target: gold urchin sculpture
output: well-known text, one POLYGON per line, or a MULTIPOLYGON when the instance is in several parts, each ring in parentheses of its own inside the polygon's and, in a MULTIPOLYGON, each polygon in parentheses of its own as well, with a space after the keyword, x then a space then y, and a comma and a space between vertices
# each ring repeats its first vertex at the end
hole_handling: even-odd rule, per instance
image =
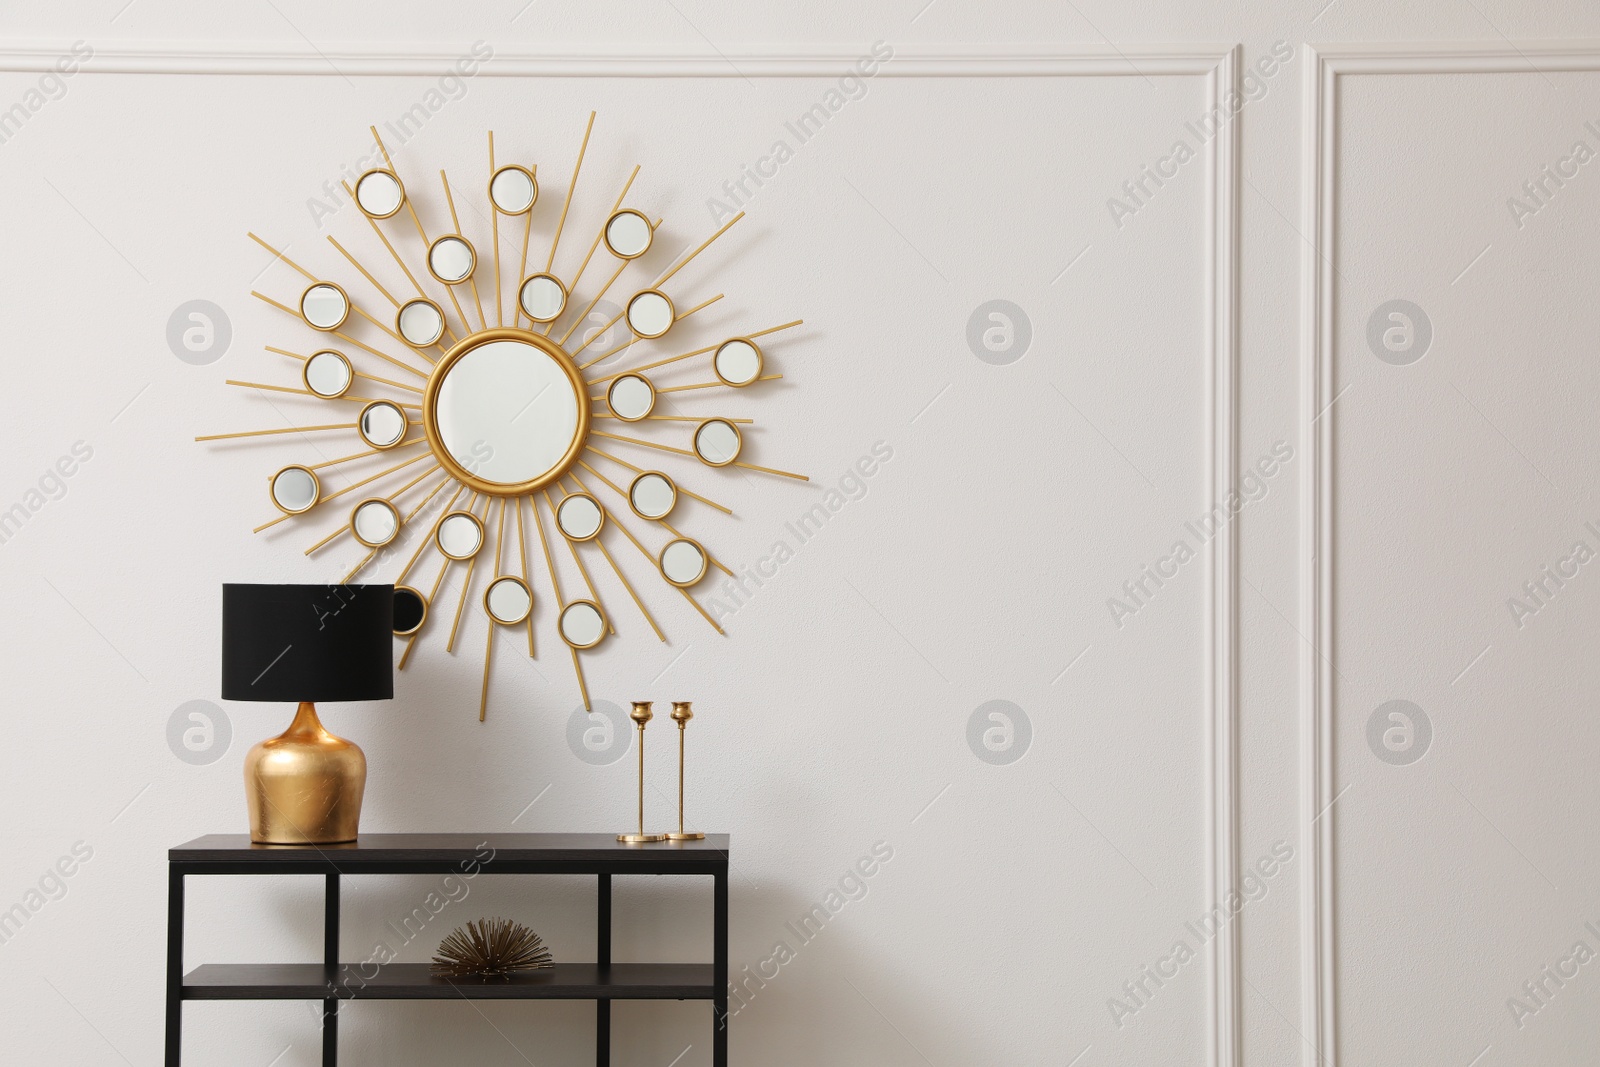
POLYGON ((442 941, 430 967, 432 975, 448 978, 476 977, 481 979, 506 978, 519 971, 554 968, 552 955, 539 936, 528 927, 510 920, 496 918, 472 921, 454 931, 442 941))

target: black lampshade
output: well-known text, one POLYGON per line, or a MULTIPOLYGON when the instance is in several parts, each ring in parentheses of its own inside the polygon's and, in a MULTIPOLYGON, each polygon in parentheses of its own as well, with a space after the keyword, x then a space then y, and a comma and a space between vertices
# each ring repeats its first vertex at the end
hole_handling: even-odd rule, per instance
POLYGON ((352 701, 393 698, 394 587, 390 585, 316 585, 224 584, 222 632, 222 699, 249 701, 352 701))

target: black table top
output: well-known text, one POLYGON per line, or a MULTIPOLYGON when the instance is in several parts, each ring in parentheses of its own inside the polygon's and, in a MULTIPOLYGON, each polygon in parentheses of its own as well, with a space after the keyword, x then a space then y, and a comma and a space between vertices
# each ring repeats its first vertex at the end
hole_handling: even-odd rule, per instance
POLYGON ((708 835, 705 840, 634 845, 619 843, 613 833, 507 833, 459 833, 362 834, 354 843, 296 846, 255 844, 244 834, 207 835, 169 849, 169 862, 191 869, 218 868, 217 874, 233 871, 386 873, 461 869, 461 864, 478 864, 484 872, 630 871, 670 873, 725 868, 731 838, 725 834, 708 835))

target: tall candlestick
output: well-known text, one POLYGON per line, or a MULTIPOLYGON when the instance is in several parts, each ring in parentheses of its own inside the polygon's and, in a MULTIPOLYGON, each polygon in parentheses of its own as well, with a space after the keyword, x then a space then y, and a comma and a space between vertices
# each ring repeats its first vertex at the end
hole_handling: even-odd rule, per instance
POLYGON ((679 748, 678 831, 666 834, 668 840, 677 841, 704 840, 705 834, 700 832, 687 832, 684 827, 685 729, 688 722, 693 716, 691 702, 673 702, 673 709, 669 717, 677 723, 679 735, 679 748))
POLYGON ((667 840, 667 835, 659 833, 646 833, 644 829, 644 744, 646 724, 653 718, 652 701, 635 701, 629 714, 631 719, 637 723, 638 735, 638 827, 636 833, 627 833, 616 835, 619 842, 633 844, 661 842, 667 840))

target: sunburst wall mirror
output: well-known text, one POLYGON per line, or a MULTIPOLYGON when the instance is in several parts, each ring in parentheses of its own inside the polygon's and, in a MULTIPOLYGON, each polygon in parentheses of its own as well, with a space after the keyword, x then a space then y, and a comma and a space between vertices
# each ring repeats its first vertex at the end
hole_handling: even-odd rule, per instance
POLYGON ((393 580, 403 671, 418 640, 452 614, 445 645, 453 654, 470 595, 489 618, 478 718, 486 717, 495 637, 501 628, 525 629, 528 656, 537 655, 535 601, 550 596, 555 635, 570 654, 584 706, 591 704, 580 655, 616 635, 615 620, 593 582, 590 566, 608 566, 658 640, 667 638, 619 559, 613 531, 640 553, 656 578, 723 632, 693 592, 713 569, 733 574, 703 543, 674 524, 684 497, 731 516, 731 509, 690 488, 698 471, 735 469, 804 480, 805 476, 747 461, 742 427, 753 420, 724 412, 713 402, 781 377, 766 366, 768 338, 802 324, 799 319, 735 333, 688 351, 658 356, 676 326, 724 297, 689 294, 678 276, 743 217, 741 212, 654 276, 622 280, 656 246, 663 220, 627 204, 640 168, 635 165, 569 278, 555 267, 595 120, 591 113, 558 209, 542 197, 537 164, 498 159, 490 131, 484 179, 471 195, 439 170, 439 200, 419 205, 421 185, 404 182, 375 127, 370 130, 384 163, 344 186, 372 233, 361 255, 332 235, 326 240, 348 268, 343 282, 313 273, 252 232, 248 235, 267 251, 299 280, 298 293, 252 294, 301 324, 299 339, 264 347, 298 370, 295 382, 227 381, 231 386, 321 399, 341 414, 316 424, 201 435, 205 442, 295 434, 342 435, 354 452, 283 465, 267 479, 266 500, 279 512, 254 532, 337 509, 346 521, 304 550, 309 557, 350 538, 366 553, 338 582, 393 580), (483 196, 489 240, 472 241, 462 223, 457 198, 483 196), (612 290, 628 296, 604 327, 574 336, 612 290), (569 552, 582 582, 563 586, 555 558, 569 552), (552 232, 541 269, 533 243, 536 217, 552 232), (603 352, 590 349, 620 322, 627 339, 603 352), (663 411, 666 395, 709 410, 681 415, 663 411), (454 605, 436 603, 453 569, 461 579, 454 605), (592 266, 603 278, 584 301, 582 285, 592 266), (658 385, 658 376, 687 370, 689 381, 658 385), (502 222, 513 230, 502 249, 502 222), (358 470, 338 489, 330 482, 358 470))

